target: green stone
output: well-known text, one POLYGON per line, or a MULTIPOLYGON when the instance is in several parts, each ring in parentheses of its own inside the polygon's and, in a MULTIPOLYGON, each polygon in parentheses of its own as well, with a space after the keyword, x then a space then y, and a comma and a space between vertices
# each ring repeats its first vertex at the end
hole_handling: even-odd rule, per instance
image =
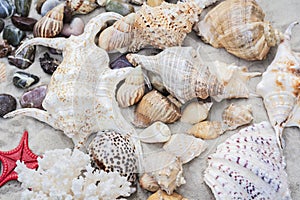
POLYGON ((21 31, 21 30, 17 28, 12 25, 8 25, 4 27, 3 34, 3 39, 6 40, 7 40, 7 42, 13 46, 18 46, 22 40, 26 35, 24 31, 21 31))
POLYGON ((134 7, 131 5, 127 3, 123 2, 119 0, 108 0, 106 4, 106 11, 111 12, 115 12, 120 14, 124 16, 128 15, 130 13, 134 12, 134 7))
POLYGON ((27 17, 29 14, 31 4, 32 0, 15 0, 16 12, 23 17, 27 17))

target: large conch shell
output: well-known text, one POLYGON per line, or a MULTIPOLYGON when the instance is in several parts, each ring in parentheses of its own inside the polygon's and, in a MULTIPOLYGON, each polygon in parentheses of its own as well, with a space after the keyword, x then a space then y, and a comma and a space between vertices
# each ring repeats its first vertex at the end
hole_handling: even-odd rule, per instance
POLYGON ((262 96, 267 113, 272 126, 275 130, 277 137, 279 146, 283 148, 282 139, 282 134, 284 127, 291 126, 296 126, 300 127, 300 114, 299 109, 300 103, 299 99, 300 85, 300 76, 299 72, 300 68, 300 55, 292 51, 290 42, 291 38, 291 31, 295 24, 298 24, 295 22, 290 25, 287 29, 284 35, 284 39, 278 48, 277 53, 272 63, 268 66, 267 70, 263 73, 261 82, 257 86, 257 93, 262 96))
POLYGON ((224 86, 218 80, 216 76, 212 75, 208 67, 202 64, 198 53, 191 47, 171 47, 166 49, 160 53, 154 56, 147 56, 135 54, 127 54, 127 59, 134 65, 139 65, 143 68, 152 72, 160 76, 163 83, 167 90, 182 103, 184 103, 194 98, 198 97, 205 100, 209 96, 214 96, 219 95, 223 93, 224 86))
POLYGON ((248 60, 260 60, 264 59, 269 51, 270 47, 275 46, 282 38, 282 34, 273 28, 269 22, 264 21, 265 14, 255 0, 227 0, 222 2, 210 11, 203 20, 198 23, 198 28, 199 34, 203 39, 206 42, 217 48, 221 48, 223 47, 230 53, 238 57, 248 60))
POLYGON ((271 199, 290 200, 291 198, 290 192, 288 188, 288 183, 287 174, 284 169, 286 165, 282 153, 277 144, 275 133, 271 126, 268 122, 263 122, 249 126, 239 131, 217 147, 216 153, 209 156, 208 161, 208 166, 204 173, 204 180, 211 189, 214 195, 217 200, 230 199, 271 199))
POLYGON ((143 4, 142 6, 136 13, 127 15, 120 21, 115 22, 115 25, 104 30, 100 35, 98 45, 108 51, 118 50, 122 52, 125 51, 136 51, 148 45, 161 49, 172 46, 180 46, 188 33, 192 31, 192 27, 198 20, 198 16, 201 12, 201 8, 197 6, 194 2, 179 2, 175 4, 164 2, 159 6, 153 7, 143 4))

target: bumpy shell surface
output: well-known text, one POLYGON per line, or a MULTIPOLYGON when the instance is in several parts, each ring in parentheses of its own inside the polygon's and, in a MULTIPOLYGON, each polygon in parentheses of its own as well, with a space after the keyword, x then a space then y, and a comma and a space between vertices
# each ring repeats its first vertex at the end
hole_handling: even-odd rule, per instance
POLYGON ((225 109, 222 114, 222 119, 225 125, 227 125, 227 130, 233 130, 241 126, 251 123, 251 122, 253 119, 252 109, 251 105, 240 105, 232 104, 225 108, 225 109))
POLYGON ((256 2, 255 0, 227 0, 222 2, 209 12, 202 21, 199 22, 198 26, 199 34, 204 40, 206 42, 217 48, 223 47, 230 53, 238 57, 248 60, 261 60, 265 58, 270 48, 280 42, 281 34, 276 30, 274 30, 269 22, 264 21, 265 14, 261 8, 256 2))
POLYGON ((141 67, 158 75, 160 75, 162 81, 167 90, 182 103, 184 103, 196 97, 201 97, 199 98, 205 99, 209 96, 215 96, 223 93, 224 86, 218 81, 217 77, 211 74, 207 66, 202 64, 199 56, 195 50, 191 47, 171 47, 166 49, 160 53, 154 56, 146 56, 135 54, 128 54, 127 58, 132 64, 136 65, 140 65, 141 67))
POLYGON ((205 139, 214 139, 224 133, 221 122, 215 121, 202 121, 204 122, 200 122, 191 127, 187 132, 188 133, 198 138, 205 139))
POLYGON ((167 143, 164 144, 163 149, 179 157, 183 164, 187 163, 196 157, 198 157, 207 147, 207 146, 206 142, 201 139, 195 137, 190 135, 184 134, 174 134, 167 143))
POLYGON ((172 195, 169 195, 165 192, 161 190, 158 191, 150 196, 149 196, 147 200, 188 200, 182 196, 181 195, 177 193, 173 193, 172 195))
POLYGON ((44 16, 40 19, 38 21, 35 25, 33 31, 34 36, 37 37, 41 37, 50 38, 55 36, 59 34, 61 31, 63 27, 63 20, 64 8, 64 4, 62 3, 55 7, 51 10, 44 16))
POLYGON ((142 142, 147 143, 158 143, 165 142, 169 140, 171 136, 171 131, 167 125, 161 122, 154 122, 154 123, 145 129, 139 134, 139 138, 142 142))
POLYGON ((153 177, 146 173, 145 173, 140 177, 139 181, 141 188, 145 189, 149 191, 154 192, 158 190, 159 190, 159 186, 157 182, 153 177))
POLYGON ((211 189, 214 195, 217 200, 230 199, 291 199, 290 193, 288 187, 287 175, 285 171, 285 162, 281 151, 278 147, 274 131, 268 122, 262 122, 262 123, 251 125, 235 134, 217 147, 216 153, 212 154, 208 159, 208 168, 205 170, 204 179, 206 183, 211 189))
POLYGON ((179 109, 165 97, 155 90, 153 90, 145 95, 138 104, 135 110, 135 114, 133 124, 138 127, 146 127, 156 121, 160 121, 166 123, 172 123, 176 121, 180 118, 181 114, 179 109))
POLYGON ((1 62, 0 65, 0 82, 2 82, 6 81, 6 64, 1 62))
POLYGON ((201 102, 195 101, 193 102, 192 102, 185 107, 182 113, 182 118, 181 116, 180 121, 188 123, 193 124, 197 123, 206 119, 211 108, 213 104, 212 102, 201 102))
POLYGON ((70 7, 73 14, 87 14, 91 12, 97 8, 98 6, 96 2, 96 0, 67 0, 66 3, 66 5, 70 7))
POLYGON ((300 126, 299 117, 294 117, 299 115, 299 100, 298 98, 300 90, 299 88, 300 84, 300 76, 299 72, 300 68, 300 58, 297 54, 292 51, 290 42, 291 36, 291 30, 296 23, 292 23, 288 28, 285 33, 285 39, 278 47, 277 53, 272 63, 268 66, 267 70, 263 73, 261 82, 257 86, 257 93, 262 96, 264 103, 266 109, 268 114, 269 119, 276 132, 278 140, 278 144, 282 147, 282 142, 281 140, 283 128, 286 126, 300 126))

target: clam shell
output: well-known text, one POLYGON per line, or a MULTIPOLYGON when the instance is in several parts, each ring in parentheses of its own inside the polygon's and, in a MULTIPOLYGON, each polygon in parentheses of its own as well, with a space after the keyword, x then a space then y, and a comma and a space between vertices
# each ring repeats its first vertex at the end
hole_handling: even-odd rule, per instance
POLYGON ((171 135, 171 132, 168 126, 165 124, 161 122, 154 122, 154 123, 145 129, 140 133, 139 138, 142 142, 147 143, 157 143, 166 142, 170 139, 171 135))
POLYGON ((167 143, 164 144, 163 149, 175 155, 180 158, 180 159, 183 164, 187 163, 196 157, 198 157, 207 147, 207 146, 206 142, 201 139, 195 137, 190 135, 184 134, 174 134, 167 143))
POLYGON ((212 102, 205 102, 195 101, 190 103, 184 108, 180 121, 183 122, 193 124, 195 124, 206 119, 213 104, 212 102))
POLYGON ((146 173, 145 173, 140 177, 139 181, 141 188, 142 188, 149 191, 154 192, 158 190, 159 190, 159 186, 158 184, 153 177, 146 173))
POLYGON ((275 134, 271 126, 268 122, 263 122, 249 126, 239 131, 217 147, 216 153, 209 156, 208 161, 208 166, 204 173, 204 180, 211 189, 214 195, 217 200, 226 199, 291 199, 290 193, 288 187, 287 175, 285 171, 285 167, 286 165, 281 150, 278 148, 275 134))
POLYGON ((6 80, 6 64, 2 62, 0 62, 0 82, 5 82, 6 80))
POLYGON ((187 132, 187 133, 192 135, 198 138, 205 139, 214 139, 224 133, 224 129, 223 131, 221 122, 215 121, 202 121, 204 122, 200 122, 191 127, 187 132))
POLYGON ((161 190, 159 190, 156 192, 150 196, 149 196, 147 200, 188 200, 179 194, 174 192, 172 195, 169 195, 165 192, 161 190))

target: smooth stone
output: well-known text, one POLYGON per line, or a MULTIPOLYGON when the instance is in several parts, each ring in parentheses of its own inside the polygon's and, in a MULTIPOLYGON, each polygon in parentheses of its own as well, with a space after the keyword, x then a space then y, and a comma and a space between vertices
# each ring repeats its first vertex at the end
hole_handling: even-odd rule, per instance
POLYGON ((28 17, 23 17, 14 15, 11 19, 12 23, 18 28, 23 31, 33 31, 33 28, 37 21, 36 19, 28 17))
POLYGON ((110 68, 113 69, 120 69, 126 67, 133 67, 133 65, 127 60, 126 55, 127 54, 124 54, 120 56, 110 63, 110 68))
POLYGON ((17 103, 16 99, 12 96, 8 94, 0 94, 0 117, 2 117, 8 113, 12 111, 16 110, 17 104, 17 103))
POLYGON ((15 72, 15 74, 13 76, 13 83, 16 87, 25 89, 28 88, 34 84, 35 84, 39 81, 39 77, 35 76, 35 75, 24 72, 18 71, 19 72, 15 72))
POLYGON ((78 36, 79 35, 83 33, 85 24, 84 23, 82 19, 77 17, 73 19, 70 24, 64 24, 63 28, 60 34, 66 37, 68 37, 72 35, 78 36))
POLYGON ((30 9, 32 0, 15 0, 16 12, 17 13, 23 17, 27 17, 29 14, 30 9))
POLYGON ((12 52, 13 48, 6 40, 2 41, 1 40, 0 47, 0 58, 3 58, 7 56, 12 52))
POLYGON ((19 45, 22 40, 26 35, 25 32, 17 28, 12 25, 6 25, 3 32, 3 38, 5 41, 6 39, 8 43, 15 47, 19 45))
POLYGON ((34 88, 23 93, 20 100, 20 104, 22 108, 36 108, 43 109, 42 104, 43 101, 46 95, 47 91, 47 85, 42 85, 34 88))
POLYGON ((129 13, 133 13, 134 11, 134 7, 131 5, 127 3, 117 0, 108 0, 106 4, 106 6, 105 8, 107 12, 115 12, 120 14, 124 16, 128 15, 129 13))
POLYGON ((4 27, 5 23, 1 18, 0 20, 0 33, 1 33, 4 27))
POLYGON ((41 15, 44 16, 47 12, 51 10, 58 5, 63 2, 65 1, 63 0, 48 0, 44 2, 41 8, 41 15))
POLYGON ((44 53, 44 57, 39 58, 40 63, 41 67, 45 73, 52 75, 57 68, 59 64, 60 66, 61 61, 58 60, 51 57, 50 56, 48 53, 44 53))
POLYGON ((47 0, 37 0, 36 3, 36 7, 35 7, 38 14, 41 14, 41 9, 43 5, 47 0))
POLYGON ((5 18, 9 17, 13 15, 15 10, 15 6, 13 2, 14 1, 8 0, 0 0, 0 18, 5 18))

